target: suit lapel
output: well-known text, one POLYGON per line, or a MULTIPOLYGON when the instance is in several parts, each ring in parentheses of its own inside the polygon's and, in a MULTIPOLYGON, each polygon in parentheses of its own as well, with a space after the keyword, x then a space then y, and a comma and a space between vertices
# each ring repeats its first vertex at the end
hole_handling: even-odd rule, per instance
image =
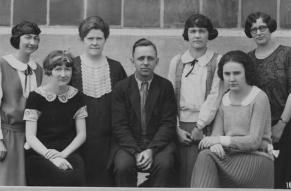
POLYGON ((148 92, 147 98, 146 101, 146 124, 148 125, 149 122, 152 116, 154 107, 157 107, 157 102, 156 104, 160 91, 160 90, 158 82, 159 82, 156 75, 154 77, 151 83, 150 88, 148 92))
POLYGON ((129 91, 128 90, 130 101, 131 103, 134 111, 138 119, 138 121, 141 121, 140 103, 140 95, 137 83, 133 74, 130 78, 129 91))

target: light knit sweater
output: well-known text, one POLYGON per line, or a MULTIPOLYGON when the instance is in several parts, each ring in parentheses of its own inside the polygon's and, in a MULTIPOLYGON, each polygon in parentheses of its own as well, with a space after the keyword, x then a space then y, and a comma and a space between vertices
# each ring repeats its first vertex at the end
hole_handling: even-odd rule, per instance
POLYGON ((266 151, 270 148, 271 144, 271 114, 269 101, 267 95, 260 89, 254 86, 248 96, 244 99, 240 105, 233 105, 230 100, 230 92, 226 93, 223 98, 217 115, 215 121, 213 129, 212 136, 222 136, 221 141, 225 143, 223 145, 236 150, 245 151, 255 151, 262 150, 266 151))

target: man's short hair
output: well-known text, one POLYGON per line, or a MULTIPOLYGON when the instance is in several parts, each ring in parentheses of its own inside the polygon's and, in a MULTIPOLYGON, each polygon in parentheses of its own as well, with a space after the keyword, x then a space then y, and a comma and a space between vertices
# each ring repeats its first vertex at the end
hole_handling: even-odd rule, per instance
POLYGON ((148 46, 152 46, 154 49, 157 57, 158 52, 157 54, 157 49, 155 44, 149 40, 145 38, 142 38, 138 40, 134 43, 132 50, 132 56, 134 56, 135 51, 137 47, 148 46))

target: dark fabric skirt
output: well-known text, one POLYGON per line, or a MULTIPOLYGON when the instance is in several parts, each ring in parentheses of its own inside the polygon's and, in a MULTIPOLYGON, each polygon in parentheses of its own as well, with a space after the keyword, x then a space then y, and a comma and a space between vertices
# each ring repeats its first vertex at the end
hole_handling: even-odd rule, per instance
POLYGON ((205 188, 209 187, 216 188, 222 187, 239 188, 273 188, 274 181, 274 161, 264 156, 252 153, 245 153, 239 152, 226 154, 226 155, 222 160, 214 153, 207 149, 205 149, 199 153, 196 163, 194 167, 191 182, 191 187, 205 188))
MULTIPOLYGON (((195 144, 185 145, 181 143, 180 143, 178 148, 179 150, 179 164, 180 162, 179 169, 179 173, 180 187, 190 187, 191 178, 192 172, 196 159, 198 155, 198 147, 197 143, 195 144)), ((192 133, 191 132, 196 124, 195 122, 180 122, 181 129, 182 129, 190 133, 192 133)))
POLYGON ((69 163, 73 166, 73 169, 65 170, 60 169, 53 164, 53 163, 42 156, 38 154, 31 150, 26 151, 26 160, 25 164, 26 170, 27 184, 31 186, 83 186, 85 182, 84 167, 83 161, 79 154, 75 153, 70 155, 67 159, 69 163))

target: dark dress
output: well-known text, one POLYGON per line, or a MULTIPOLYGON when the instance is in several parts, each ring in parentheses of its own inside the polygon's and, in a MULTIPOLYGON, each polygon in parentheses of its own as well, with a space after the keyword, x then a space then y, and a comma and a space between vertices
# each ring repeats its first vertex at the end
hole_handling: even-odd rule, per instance
MULTIPOLYGON (((71 88, 75 90, 74 96, 63 101, 58 97, 49 100, 49 97, 45 97, 38 92, 39 88, 30 94, 27 101, 24 117, 25 120, 30 120, 37 119, 37 138, 43 143, 46 148, 61 151, 65 149, 72 141, 76 135, 75 118, 78 118, 81 110, 86 114, 85 105, 82 99, 82 94, 72 87, 71 88), (39 112, 39 115, 34 114, 39 112)), ((84 185, 85 179, 83 161, 77 150, 66 158, 73 167, 73 169, 66 170, 62 170, 57 167, 50 161, 34 151, 33 149, 28 149, 26 152, 26 173, 28 185, 37 186, 80 186, 84 185)))
MULTIPOLYGON (((257 86, 266 92, 270 102, 271 108, 271 112, 272 126, 276 124, 280 118, 285 106, 288 96, 291 92, 291 48, 286 46, 280 45, 276 50, 267 57, 263 59, 257 59, 255 55, 255 50, 249 52, 250 57, 252 58, 255 64, 257 71, 257 86)), ((280 150, 279 156, 275 160, 275 188, 286 188, 286 183, 291 182, 291 147, 290 143, 291 139, 291 122, 289 121, 284 130, 281 138, 279 143, 274 144, 274 148, 280 150)))
MULTIPOLYGON (((101 186, 99 187, 113 186, 113 178, 111 174, 107 169, 107 165, 109 157, 110 152, 110 148, 112 140, 111 119, 111 92, 106 94, 105 94, 98 98, 93 97, 89 96, 84 93, 84 99, 87 106, 88 116, 86 119, 87 138, 85 143, 82 147, 82 156, 84 160, 85 165, 86 181, 86 186, 101 186)), ((111 88, 113 88, 117 82, 127 77, 123 68, 120 63, 111 59, 107 58, 107 61, 109 65, 111 82, 111 88)), ((71 85, 83 92, 82 72, 81 65, 81 60, 79 56, 74 59, 74 71, 72 77, 71 85)))

